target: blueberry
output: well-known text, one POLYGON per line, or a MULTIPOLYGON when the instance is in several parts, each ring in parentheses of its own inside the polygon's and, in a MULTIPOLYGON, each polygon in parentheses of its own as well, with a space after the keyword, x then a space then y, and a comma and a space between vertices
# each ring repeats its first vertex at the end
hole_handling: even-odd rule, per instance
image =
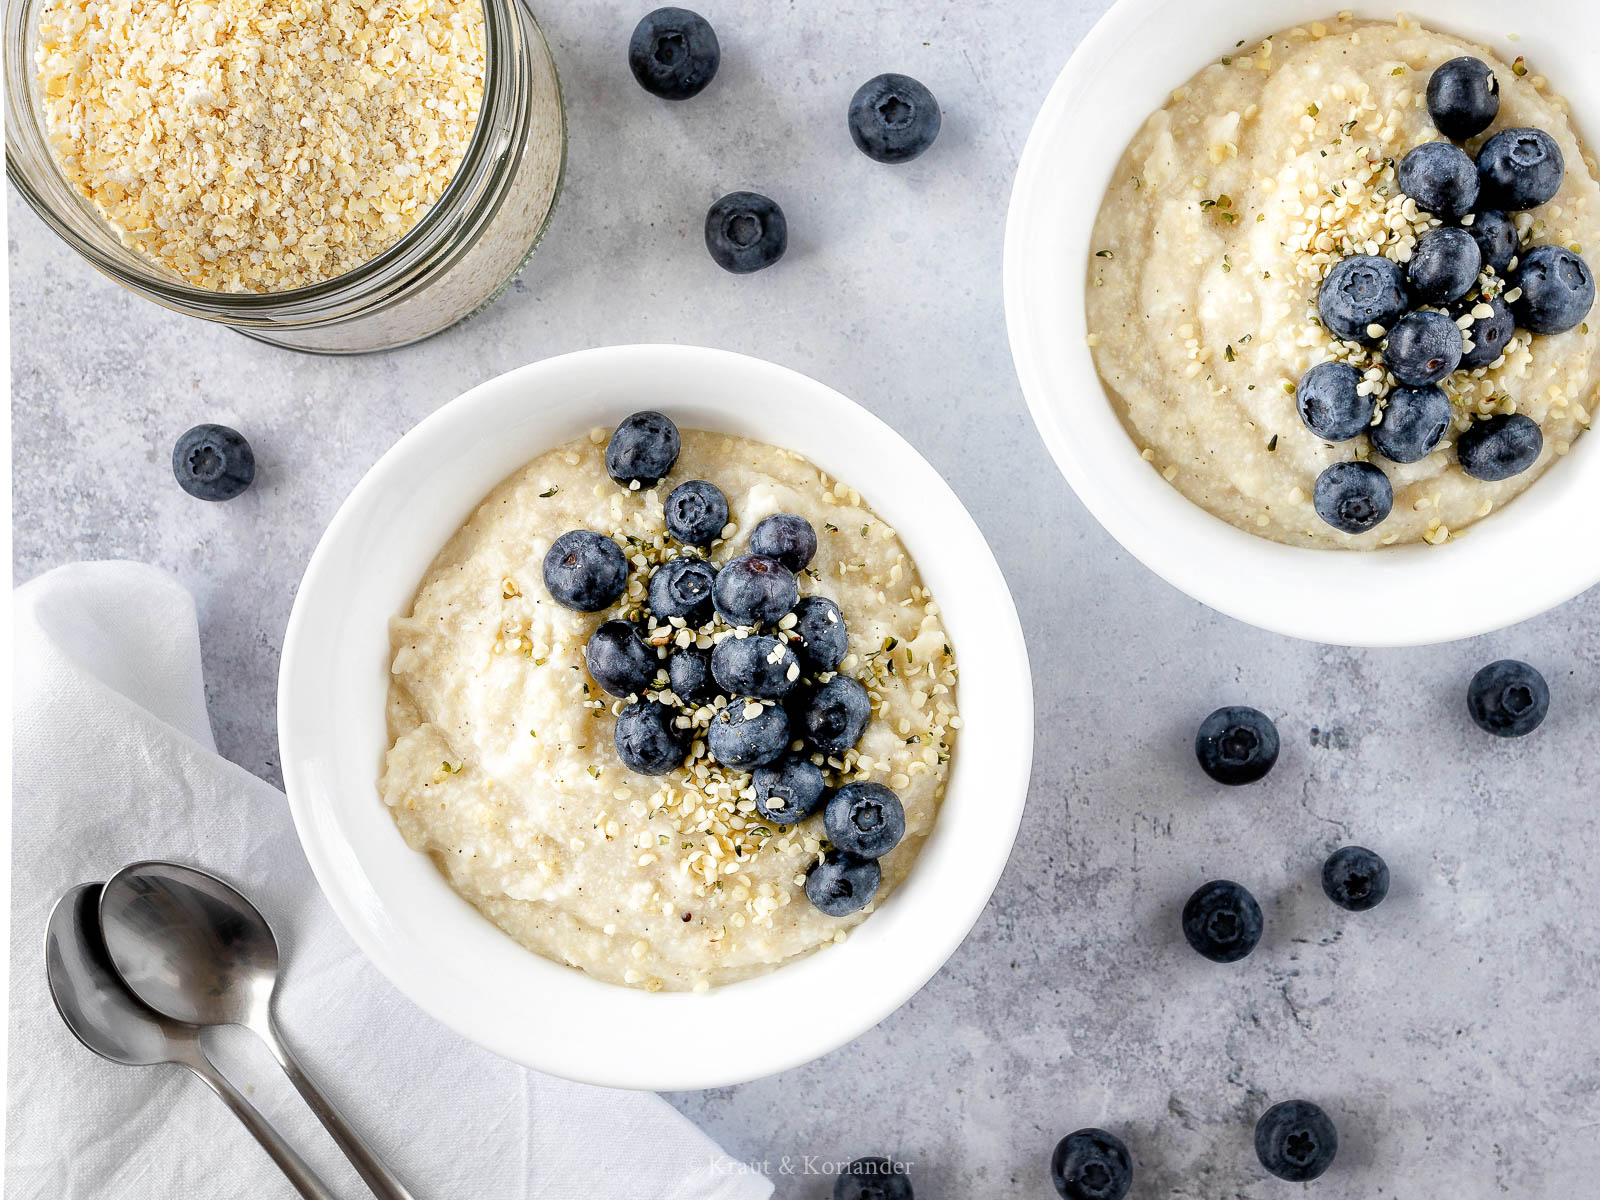
POLYGON ((848 650, 848 631, 841 611, 835 602, 824 596, 812 595, 800 598, 793 610, 796 618, 791 646, 796 652, 803 670, 810 674, 818 674, 836 669, 848 650))
POLYGON ((196 498, 208 501, 226 501, 244 492, 253 482, 255 471, 253 451, 245 438, 232 428, 216 424, 202 424, 187 430, 175 443, 172 458, 172 467, 175 478, 184 491, 196 498))
POLYGON ((1361 395, 1358 391, 1362 378, 1360 373, 1347 363, 1330 361, 1313 366, 1301 379, 1296 391, 1297 409, 1304 425, 1319 437, 1332 442, 1348 440, 1367 430, 1375 413, 1376 399, 1373 395, 1361 395))
POLYGON ((839 675, 817 688, 803 695, 796 707, 798 731, 816 751, 826 755, 839 755, 853 747, 860 739, 871 716, 870 699, 861 684, 848 676, 839 675))
POLYGON ((876 860, 859 858, 831 849, 822 861, 811 867, 806 879, 805 890, 813 906, 826 915, 841 917, 860 910, 872 900, 881 881, 881 868, 876 860))
POLYGON ((1383 348, 1383 365, 1401 384, 1411 387, 1421 387, 1439 382, 1457 368, 1463 353, 1461 330, 1446 313, 1430 310, 1419 310, 1407 314, 1393 327, 1383 348))
POLYGON ((1367 255, 1355 255, 1341 259, 1331 270, 1319 288, 1317 301, 1319 315, 1325 327, 1337 338, 1375 346, 1391 326, 1411 307, 1402 267, 1387 258, 1367 255), (1384 332, 1374 334, 1368 331, 1374 324, 1384 332))
POLYGON ((1513 220, 1505 211, 1489 209, 1471 215, 1463 218, 1463 226, 1478 245, 1483 267, 1493 267, 1497 274, 1504 274, 1519 248, 1519 237, 1513 220))
POLYGON ((938 135, 941 125, 941 111, 932 93, 920 82, 902 74, 886 73, 869 80, 856 91, 849 105, 848 122, 851 135, 858 149, 877 162, 895 164, 907 162, 926 151, 938 135))
POLYGON ((617 717, 614 732, 614 742, 619 758, 629 770, 642 775, 664 775, 683 762, 690 746, 689 730, 677 728, 675 711, 653 699, 629 703, 617 717))
POLYGON ((756 812, 765 820, 780 827, 793 826, 812 814, 820 805, 825 788, 824 776, 820 768, 807 759, 789 755, 776 763, 757 767, 753 773, 756 812))
POLYGON ((590 636, 585 648, 585 661, 590 675, 602 689, 614 696, 642 695, 658 674, 659 661, 655 650, 644 642, 634 625, 624 620, 611 620, 600 625, 590 636))
POLYGON ((799 676, 799 665, 795 654, 781 641, 769 635, 753 635, 745 638, 727 637, 716 645, 711 654, 711 667, 714 678, 721 689, 729 694, 768 699, 781 699, 792 691, 799 676))
POLYGON ((625 488, 652 488, 670 473, 680 451, 680 436, 675 424, 662 413, 647 410, 632 414, 619 424, 607 444, 605 459, 607 470, 612 479, 625 488))
POLYGON ((1447 396, 1439 386, 1432 385, 1420 388, 1397 387, 1391 391, 1380 423, 1369 431, 1372 448, 1386 458, 1396 463, 1415 463, 1432 453, 1449 429, 1453 418, 1453 409, 1447 396))
POLYGON ((1263 713, 1249 706, 1229 706, 1215 710, 1203 720, 1196 734, 1195 750, 1201 769, 1215 781, 1228 785, 1241 785, 1259 781, 1273 768, 1279 752, 1279 739, 1274 723, 1263 713))
POLYGON ((1488 300, 1474 297, 1460 302, 1451 309, 1452 315, 1458 319, 1469 314, 1480 304, 1486 304, 1492 311, 1489 317, 1474 317, 1471 324, 1464 332, 1463 337, 1471 339, 1471 349, 1464 349, 1460 369, 1473 369, 1491 364, 1503 354, 1507 343, 1515 330, 1515 319, 1509 307, 1499 296, 1488 300))
POLYGON ((685 100, 700 93, 716 75, 720 62, 720 47, 714 29, 698 14, 682 8, 664 7, 647 14, 636 26, 628 45, 628 60, 631 71, 641 87, 653 95, 668 100, 685 100))
POLYGON ((1414 148, 1403 157, 1397 167, 1397 180, 1404 194, 1414 199, 1419 207, 1444 220, 1453 220, 1471 211, 1478 200, 1480 187, 1479 170, 1464 151, 1448 142, 1427 142, 1414 148))
POLYGON ((1343 532, 1354 534, 1366 532, 1384 520, 1390 513, 1393 503, 1393 487, 1380 468, 1368 462, 1338 462, 1326 468, 1318 477, 1313 487, 1313 503, 1318 514, 1326 523, 1343 532))
POLYGON ((1365 847, 1350 845, 1335 851, 1324 863, 1321 876, 1323 889, 1328 898, 1341 908, 1356 912, 1365 911, 1375 907, 1385 899, 1389 886, 1389 870, 1383 858, 1365 847))
POLYGON ((1524 127, 1501 130, 1486 141, 1479 152, 1477 163, 1481 202, 1484 207, 1507 210, 1525 210, 1544 204, 1555 196, 1563 180, 1564 164, 1562 152, 1553 138, 1542 130, 1524 127))
POLYGON ((798 573, 808 565, 817 550, 817 537, 811 524, 803 517, 790 513, 776 513, 761 520, 751 532, 748 544, 750 553, 776 559, 792 572, 798 573))
POLYGON ((1486 63, 1469 56, 1461 56, 1447 61, 1434 70, 1428 81, 1426 92, 1427 108, 1436 128, 1447 137, 1459 141, 1468 139, 1486 130, 1498 114, 1500 101, 1498 81, 1486 63))
POLYGON ((1481 669, 1474 676, 1468 688, 1468 710, 1474 722, 1485 731, 1500 737, 1519 737, 1530 733, 1542 723, 1549 710, 1549 691, 1543 676, 1531 665, 1515 660, 1498 660, 1481 669))
POLYGON ((724 493, 712 483, 702 480, 691 480, 674 487, 664 505, 666 530, 682 544, 705 547, 715 540, 729 521, 730 509, 724 493))
POLYGON ((1263 1167, 1274 1176, 1292 1182, 1305 1182, 1321 1176, 1333 1162, 1338 1146, 1337 1132, 1332 1122, 1320 1107, 1305 1100, 1291 1100, 1274 1105, 1265 1112, 1256 1124, 1254 1138, 1257 1155, 1263 1167))
POLYGON ((1055 1189, 1064 1200, 1123 1200, 1130 1188, 1132 1179, 1132 1163, 1125 1144, 1113 1134, 1097 1128, 1086 1128, 1070 1133, 1057 1144, 1051 1158, 1050 1174, 1055 1189))
POLYGON ((784 709, 776 705, 759 705, 757 701, 734 698, 726 708, 718 711, 707 732, 707 745, 712 757, 720 764, 737 769, 747 769, 773 762, 784 753, 790 742, 789 721, 784 709), (747 717, 744 712, 754 704, 760 711, 747 717))
POLYGON ((655 569, 650 578, 647 595, 650 611, 663 623, 680 616, 690 628, 701 626, 711 619, 713 611, 713 592, 717 571, 711 564, 701 559, 680 556, 668 560, 655 569))
POLYGON ((834 1187, 834 1200, 913 1200, 913 1194, 906 1166, 882 1157, 871 1156, 858 1159, 848 1165, 836 1180, 834 1187))
POLYGON ((1407 283, 1414 303, 1447 304, 1466 295, 1476 284, 1482 265, 1482 253, 1472 233, 1463 228, 1446 226, 1428 231, 1419 239, 1407 268, 1407 283))
POLYGON ((1228 880, 1213 880, 1203 885, 1192 894, 1183 908, 1182 921, 1184 936, 1192 948, 1204 957, 1217 963, 1231 963, 1247 957, 1259 942, 1263 928, 1262 912, 1253 897, 1243 886, 1228 880))
POLYGON ((1492 482, 1509 478, 1531 467, 1542 453, 1543 437, 1539 425, 1525 414, 1500 414, 1476 421, 1456 439, 1458 460, 1463 470, 1472 478, 1492 482))
POLYGON ((713 590, 715 609, 731 624, 741 626, 775 624, 794 608, 798 599, 798 588, 793 572, 774 559, 748 554, 730 559, 718 572, 713 590))
POLYGON ((1521 295, 1510 303, 1517 325, 1535 334, 1557 334, 1573 328, 1583 321, 1593 304, 1596 292, 1595 278, 1583 258, 1564 246, 1540 245, 1526 251, 1508 280, 1510 288, 1521 288, 1521 295))
POLYGON ((710 651, 693 646, 673 650, 668 660, 668 678, 671 691, 686 705, 702 705, 712 700, 719 692, 710 668, 710 651))
POLYGON ((732 273, 746 274, 771 266, 782 258, 787 246, 787 226, 783 211, 773 200, 757 193, 743 191, 727 194, 713 204, 706 215, 705 240, 708 251, 717 265, 732 273))
POLYGON ((627 558, 612 539, 590 530, 574 530, 561 535, 550 547, 543 561, 543 578, 547 591, 559 605, 581 612, 596 612, 608 607, 622 595, 626 587, 629 568, 627 558))
POLYGON ((890 788, 878 783, 863 781, 850 783, 838 789, 826 804, 823 816, 825 830, 830 841, 840 850, 865 858, 880 858, 896 846, 905 834, 904 810, 898 797, 890 788))

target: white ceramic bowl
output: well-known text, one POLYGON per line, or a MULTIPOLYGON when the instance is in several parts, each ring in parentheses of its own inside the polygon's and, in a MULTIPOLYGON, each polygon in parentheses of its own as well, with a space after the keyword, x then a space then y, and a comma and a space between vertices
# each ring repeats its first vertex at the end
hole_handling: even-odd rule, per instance
POLYGON ((483 1046, 520 1063, 575 1080, 622 1087, 668 1090, 720 1086, 757 1078, 818 1057, 871 1028, 919 989, 955 950, 981 912, 1009 856, 1026 796, 1032 745, 1032 686, 1020 625, 1005 581, 981 534, 954 494, 923 458, 885 424, 842 395, 793 371, 736 354, 692 347, 626 346, 585 351, 535 363, 482 384, 423 420, 374 466, 337 513, 311 559, 287 629, 279 687, 280 739, 289 804, 307 857, 333 908, 364 952, 420 1008, 483 1046), (857 489, 903 539, 942 609, 962 673, 956 696, 964 720, 940 817, 905 882, 847 941, 761 977, 704 993, 649 993, 602 983, 523 949, 454 893, 429 858, 408 848, 375 788, 386 740, 384 705, 391 658, 387 622, 408 609, 431 558, 494 485, 537 454, 643 407, 662 409, 683 427, 719 430, 793 448, 857 489))
MULTIPOLYGON (((1438 547, 1417 546, 1353 553, 1284 546, 1241 531, 1189 502, 1143 460, 1106 398, 1086 344, 1084 290, 1092 227, 1111 175, 1133 134, 1174 88, 1237 44, 1350 7, 1362 17, 1393 20, 1395 5, 1349 4, 1344 0, 1118 0, 1074 53, 1043 105, 1022 157, 1009 210, 1005 251, 1005 303, 1014 359, 1034 420, 1065 477, 1088 509, 1125 548, 1164 579, 1213 608, 1268 630, 1322 642, 1374 646, 1426 644, 1487 632, 1540 613, 1600 581, 1600 544, 1584 523, 1600 509, 1600 433, 1581 436, 1567 456, 1506 508, 1471 527, 1470 536, 1438 547)), ((1508 7, 1502 0, 1416 0, 1399 6, 1426 25, 1470 38, 1508 59, 1523 54, 1571 101, 1582 135, 1600 136, 1599 4, 1535 0, 1508 7)))

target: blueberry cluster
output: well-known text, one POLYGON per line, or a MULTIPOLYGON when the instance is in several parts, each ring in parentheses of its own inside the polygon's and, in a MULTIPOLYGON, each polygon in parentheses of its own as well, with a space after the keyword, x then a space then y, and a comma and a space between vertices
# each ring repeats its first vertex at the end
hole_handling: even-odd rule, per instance
MULTIPOLYGON (((679 102, 697 95, 714 79, 720 65, 721 48, 713 27, 699 14, 683 8, 667 7, 649 12, 636 26, 628 46, 628 64, 638 84, 652 95, 679 102)), ((932 145, 942 125, 941 109, 931 91, 918 81, 902 74, 884 73, 869 80, 855 92, 846 111, 850 136, 860 151, 879 163, 900 164, 918 157, 932 145)), ((714 262, 733 274, 748 274, 772 265, 784 256, 789 238, 784 210, 771 198, 753 191, 735 191, 720 198, 709 208, 704 225, 705 245, 714 262)))
MULTIPOLYGON (((1550 134, 1535 128, 1504 128, 1485 140, 1474 160, 1457 142, 1483 134, 1499 113, 1499 84, 1482 60, 1465 56, 1446 61, 1430 75, 1426 96, 1430 117, 1448 141, 1427 142, 1412 149, 1395 168, 1401 191, 1445 223, 1420 236, 1406 265, 1378 255, 1353 255, 1336 262, 1317 291, 1319 320, 1336 338, 1381 349, 1383 367, 1394 382, 1380 413, 1377 396, 1349 362, 1324 362, 1305 373, 1296 390, 1297 409, 1306 428, 1329 442, 1347 441, 1364 432, 1377 455, 1401 464, 1418 462, 1436 449, 1455 420, 1451 401, 1441 385, 1453 372, 1489 366, 1499 358, 1516 329, 1539 335, 1563 333, 1581 323, 1596 298, 1593 274, 1577 252, 1560 244, 1522 247, 1512 213, 1545 204, 1557 194, 1565 173, 1561 150, 1550 134)), ((1313 504, 1321 519, 1342 532, 1361 534, 1381 523, 1393 508, 1393 488, 1377 464, 1356 460, 1330 465, 1313 485, 1313 504)), ((1475 421, 1456 441, 1457 462, 1468 475, 1484 481, 1501 481, 1530 468, 1540 456, 1544 438, 1535 420, 1512 412, 1475 421)))
MULTIPOLYGON (((697 720, 703 724, 705 753, 724 768, 750 772, 756 812, 774 826, 791 827, 820 810, 830 849, 807 875, 806 892, 814 907, 834 917, 856 912, 870 902, 881 882, 879 862, 905 835, 905 814, 897 794, 881 784, 858 780, 829 791, 822 766, 857 745, 871 717, 870 697, 860 681, 838 672, 848 650, 848 630, 840 607, 824 595, 800 596, 798 580, 817 551, 817 533, 806 519, 792 512, 769 515, 751 530, 745 552, 716 566, 706 555, 730 521, 730 505, 717 485, 697 478, 675 486, 664 501, 665 528, 680 550, 650 572, 643 612, 606 619, 591 634, 584 649, 587 670, 599 688, 625 702, 617 715, 613 743, 629 771, 658 776, 695 761, 697 720)), ((598 614, 624 597, 632 565, 614 539, 602 533, 580 529, 564 533, 551 545, 543 564, 544 585, 555 602, 575 611, 598 614)), ((676 425, 660 412, 642 411, 625 418, 607 443, 605 461, 610 478, 627 490, 653 489, 672 472, 682 443, 676 425)))

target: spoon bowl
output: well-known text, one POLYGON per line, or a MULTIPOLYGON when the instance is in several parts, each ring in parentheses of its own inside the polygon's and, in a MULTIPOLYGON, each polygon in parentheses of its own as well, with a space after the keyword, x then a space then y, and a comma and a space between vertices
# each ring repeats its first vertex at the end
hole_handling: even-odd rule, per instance
POLYGON ((131 995, 117 975, 103 939, 96 912, 103 897, 103 884, 89 883, 73 887, 58 900, 47 923, 45 950, 47 980, 54 1004, 70 1031, 92 1052, 115 1063, 133 1066, 182 1065, 203 1080, 244 1124, 305 1200, 335 1200, 324 1183, 263 1117, 210 1062, 199 1043, 199 1028, 154 1012, 131 995))
POLYGON ((240 1025, 251 1029, 266 1042, 283 1070, 379 1200, 413 1200, 412 1196, 307 1075, 282 1038, 272 1009, 279 959, 278 945, 267 920, 247 898, 221 879, 191 867, 168 862, 144 861, 125 866, 104 885, 98 903, 99 924, 111 963, 127 988, 148 1006, 169 1017, 201 1026, 240 1025))
POLYGON ((280 957, 276 940, 264 916, 239 892, 215 876, 179 864, 141 861, 123 868, 105 884, 99 899, 99 923, 111 961, 127 988, 157 1012, 195 1025, 243 1025, 258 1029, 267 1019, 280 957))
POLYGON ((184 1029, 133 999, 117 978, 101 939, 96 914, 103 884, 89 883, 73 887, 59 899, 48 920, 45 947, 48 986, 56 1009, 74 1036, 95 1054, 118 1064, 137 1066, 187 1062, 193 1052, 193 1031, 184 1029))

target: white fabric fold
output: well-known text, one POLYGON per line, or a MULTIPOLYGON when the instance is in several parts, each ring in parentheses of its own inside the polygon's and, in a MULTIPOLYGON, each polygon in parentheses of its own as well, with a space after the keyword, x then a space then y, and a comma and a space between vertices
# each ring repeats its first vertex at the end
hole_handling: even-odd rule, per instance
MULTIPOLYGON (((168 1200, 291 1197, 296 1193, 207 1088, 179 1067, 127 1068, 98 1059, 74 1040, 54 1011, 43 975, 42 937, 55 898, 75 883, 104 879, 127 861, 150 856, 188 862, 223 875, 245 891, 272 920, 283 948, 281 1022, 309 1071, 420 1199, 529 1200, 764 1200, 771 1182, 744 1170, 659 1097, 577 1085, 534 1073, 482 1051, 414 1008, 361 956, 325 903, 301 854, 282 793, 216 754, 206 710, 196 612, 191 596, 167 573, 134 562, 98 562, 62 566, 15 592, 13 871, 6 1195, 61 1200, 168 1200)), ((217 1059, 341 1196, 369 1194, 253 1037, 237 1030, 217 1035, 217 1059)))

